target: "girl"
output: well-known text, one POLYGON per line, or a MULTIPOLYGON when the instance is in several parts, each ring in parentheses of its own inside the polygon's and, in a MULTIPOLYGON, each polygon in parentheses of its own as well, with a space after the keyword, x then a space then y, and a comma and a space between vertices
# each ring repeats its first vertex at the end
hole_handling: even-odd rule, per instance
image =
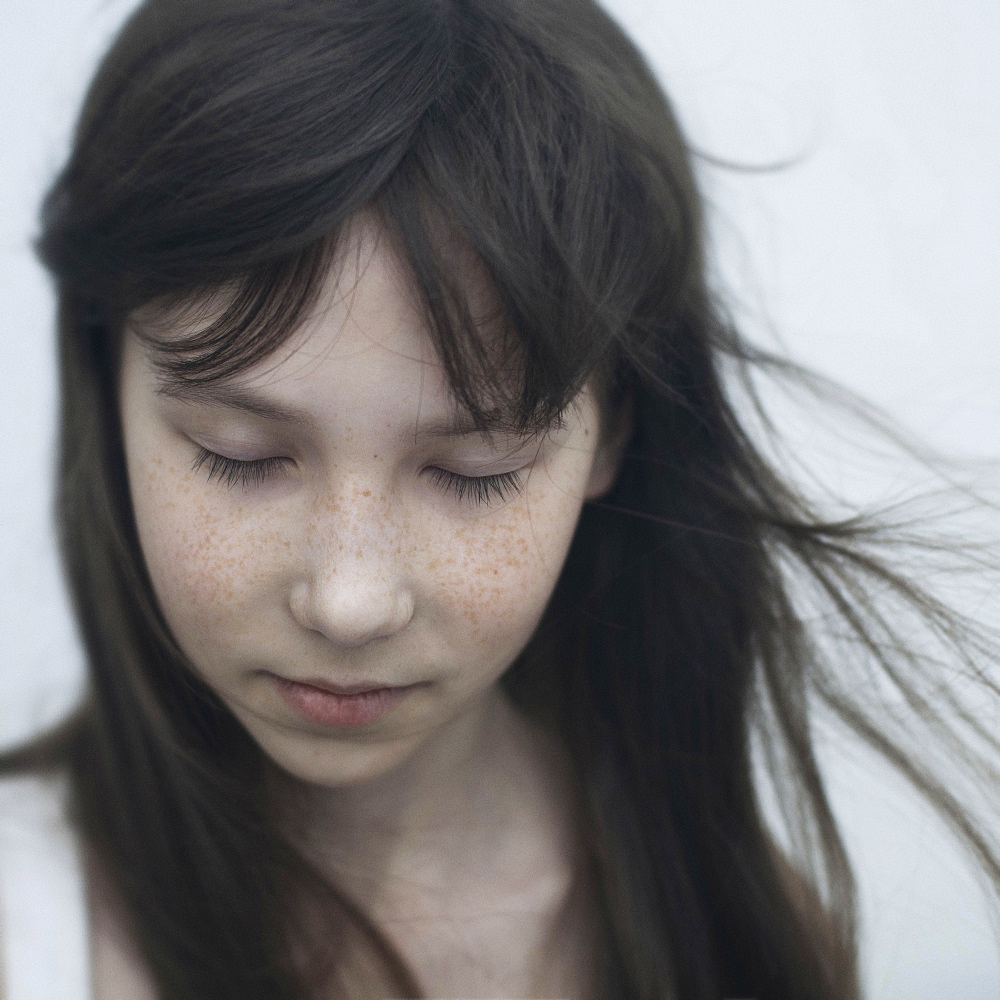
MULTIPOLYGON (((976 679, 981 700, 997 693, 976 671, 989 650, 980 636, 875 557, 885 535, 863 519, 825 519, 766 463, 735 412, 733 375, 777 363, 751 350, 719 315, 706 288, 701 209, 683 138, 654 79, 618 28, 588 0, 148 0, 128 22, 92 83, 69 162, 47 198, 39 250, 59 286, 62 413, 59 513, 65 563, 91 667, 85 700, 60 729, 4 757, 6 772, 57 773, 80 849, 80 878, 89 902, 89 945, 75 923, 77 995, 183 998, 440 996, 845 999, 857 994, 850 873, 815 762, 810 707, 824 704, 929 794, 1000 884, 997 845, 972 820, 955 793, 904 751, 901 726, 913 719, 981 783, 996 775, 997 736, 941 687, 941 671, 899 637, 920 617, 976 679), (755 747, 786 812, 797 856, 788 858, 763 820, 755 747), (908 715, 886 694, 887 680, 905 696, 908 715)), ((43 803, 45 783, 20 776, 7 797, 43 803)), ((25 982, 21 953, 8 949, 7 982, 25 982)))

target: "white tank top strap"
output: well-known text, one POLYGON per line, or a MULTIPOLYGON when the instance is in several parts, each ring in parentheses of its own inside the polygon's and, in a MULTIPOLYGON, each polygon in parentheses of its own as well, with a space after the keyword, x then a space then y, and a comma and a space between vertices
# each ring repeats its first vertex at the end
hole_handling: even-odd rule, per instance
POLYGON ((65 779, 19 776, 0 780, 0 975, 3 1000, 91 1000, 90 953, 86 896, 79 839, 65 819, 65 779))

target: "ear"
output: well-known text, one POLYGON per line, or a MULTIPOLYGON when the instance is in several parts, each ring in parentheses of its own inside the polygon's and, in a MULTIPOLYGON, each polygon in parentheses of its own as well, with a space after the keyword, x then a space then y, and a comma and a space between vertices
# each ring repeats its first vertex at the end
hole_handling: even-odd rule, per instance
POLYGON ((618 476, 624 456, 625 448, 632 435, 634 424, 634 409, 631 395, 628 395, 621 404, 617 412, 606 417, 602 433, 602 439, 595 453, 584 498, 589 501, 600 498, 611 490, 618 476))

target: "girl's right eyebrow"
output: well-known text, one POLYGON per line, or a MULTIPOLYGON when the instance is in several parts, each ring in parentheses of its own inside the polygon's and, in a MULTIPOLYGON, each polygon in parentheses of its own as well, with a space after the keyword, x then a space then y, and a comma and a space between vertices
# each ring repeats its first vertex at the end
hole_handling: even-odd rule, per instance
POLYGON ((238 410, 275 422, 299 425, 311 425, 316 423, 305 411, 270 400, 249 388, 237 385, 201 385, 170 380, 161 381, 156 390, 158 395, 184 402, 238 410))

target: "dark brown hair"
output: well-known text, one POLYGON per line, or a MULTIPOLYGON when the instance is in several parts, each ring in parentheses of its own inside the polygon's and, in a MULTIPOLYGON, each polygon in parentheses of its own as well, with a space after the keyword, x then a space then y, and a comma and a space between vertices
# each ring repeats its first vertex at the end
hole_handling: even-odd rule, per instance
POLYGON ((976 671, 976 634, 880 559, 886 531, 861 518, 824 519, 773 470, 736 415, 726 372, 793 370, 750 348, 725 320, 706 286, 701 206, 687 148, 667 101, 636 49, 592 0, 147 0, 129 20, 102 65, 87 97, 70 160, 46 200, 39 250, 58 286, 63 405, 58 515, 65 566, 91 668, 85 702, 58 732, 6 756, 3 767, 54 764, 68 768, 77 823, 125 903, 135 937, 163 996, 179 1000, 307 997, 311 975, 339 977, 344 996, 369 992, 346 979, 381 967, 398 995, 417 995, 417 983, 361 912, 320 879, 282 838, 268 808, 263 755, 217 698, 192 672, 158 609, 137 542, 124 466, 116 390, 120 342, 130 315, 227 287, 225 314, 181 343, 159 344, 162 367, 175 379, 211 382, 237 374, 275 349, 308 311, 345 225, 362 209, 377 210, 411 270, 456 397, 485 427, 497 414, 518 428, 547 425, 598 372, 609 417, 627 406, 632 428, 619 477, 608 496, 586 506, 565 568, 538 633, 503 680, 511 696, 559 736, 576 767, 582 830, 605 922, 602 997, 692 1000, 845 1000, 856 995, 851 875, 814 756, 810 709, 820 703, 899 767, 940 807, 999 885, 997 846, 974 827, 957 796, 910 758, 865 675, 889 678, 940 745, 980 774, 1000 746, 975 714, 961 717, 982 750, 978 758, 938 719, 943 696, 932 657, 906 653, 906 625, 914 616, 944 638, 952 660, 976 671), (503 307, 507 350, 484 350, 459 276, 440 246, 441 223, 472 247, 503 307), (752 751, 755 737, 801 850, 794 866, 779 853, 763 819, 752 751), (326 914, 327 928, 305 966, 289 945, 306 912, 326 914), (820 635, 807 625, 818 609, 837 624, 820 635))

